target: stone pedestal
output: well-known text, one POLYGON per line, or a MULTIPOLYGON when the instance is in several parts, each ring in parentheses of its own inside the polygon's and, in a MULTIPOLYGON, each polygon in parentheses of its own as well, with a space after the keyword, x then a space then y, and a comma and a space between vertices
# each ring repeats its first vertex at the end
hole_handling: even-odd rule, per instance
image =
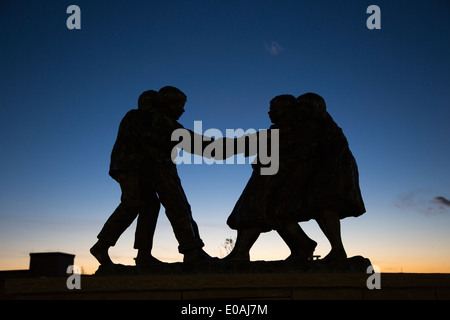
POLYGON ((117 266, 111 269, 100 268, 96 275, 80 276, 80 289, 67 289, 67 277, 51 278, 35 278, 31 277, 5 279, 2 298, 11 300, 26 299, 94 299, 98 300, 113 299, 180 300, 172 306, 185 306, 190 301, 207 299, 216 301, 249 299, 264 300, 320 300, 327 299, 350 300, 370 300, 374 299, 393 300, 425 299, 434 300, 450 300, 450 274, 422 274, 384 273, 376 274, 379 280, 380 289, 370 289, 371 278, 374 274, 366 272, 368 260, 361 257, 348 259, 353 263, 340 265, 340 269, 315 265, 315 270, 305 271, 314 265, 303 266, 303 273, 296 267, 278 262, 253 262, 246 265, 226 264, 195 265, 171 264, 148 268, 140 268, 129 266, 117 266))

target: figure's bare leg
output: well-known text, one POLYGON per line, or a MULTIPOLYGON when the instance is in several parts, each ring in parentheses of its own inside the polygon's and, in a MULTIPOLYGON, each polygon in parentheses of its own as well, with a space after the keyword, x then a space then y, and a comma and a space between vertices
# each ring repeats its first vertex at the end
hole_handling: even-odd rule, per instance
POLYGON ((110 245, 101 240, 98 240, 96 244, 90 249, 91 254, 96 258, 101 265, 112 265, 114 264, 110 258, 108 252, 109 247, 110 249, 110 245))
POLYGON ((316 242, 309 238, 296 221, 285 223, 284 227, 276 230, 282 238, 286 243, 291 251, 291 255, 285 260, 292 261, 296 261, 301 262, 306 261, 312 257, 314 251, 317 244, 316 242))
POLYGON ((139 250, 135 259, 136 266, 149 266, 162 263, 161 261, 152 256, 153 239, 157 223, 158 216, 160 209, 160 202, 155 192, 149 192, 146 198, 142 209, 138 217, 135 235, 135 239, 134 248, 139 250))
POLYGON ((258 238, 261 232, 259 228, 253 227, 251 228, 246 228, 238 231, 236 242, 235 246, 230 254, 222 259, 225 261, 250 261, 250 256, 249 252, 251 248, 258 238))
POLYGON ((338 212, 328 211, 330 210, 324 210, 320 215, 317 221, 321 229, 329 241, 331 246, 331 250, 327 256, 323 258, 323 260, 342 259, 346 259, 347 255, 344 248, 341 236, 340 220, 338 212))

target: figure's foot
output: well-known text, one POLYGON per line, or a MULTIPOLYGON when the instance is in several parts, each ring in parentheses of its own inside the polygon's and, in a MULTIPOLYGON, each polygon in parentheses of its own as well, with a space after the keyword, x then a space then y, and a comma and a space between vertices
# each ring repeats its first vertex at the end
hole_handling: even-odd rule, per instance
POLYGON ((292 254, 287 258, 284 260, 288 262, 302 263, 313 259, 313 254, 317 245, 317 242, 310 240, 307 246, 303 248, 298 252, 294 253, 294 252, 290 253, 292 254))
POLYGON ((250 256, 249 252, 239 252, 235 250, 232 251, 232 252, 222 259, 221 260, 221 261, 226 262, 249 262, 250 260, 250 256))
POLYGON ((347 255, 344 249, 343 248, 339 249, 333 249, 332 247, 331 251, 320 261, 327 262, 332 262, 340 260, 345 260, 347 257, 347 255))
POLYGON ((215 260, 217 259, 210 256, 202 249, 195 249, 184 253, 183 263, 193 263, 206 262, 210 262, 215 260))
POLYGON ((108 253, 109 245, 104 244, 100 241, 98 241, 90 250, 90 252, 98 261, 101 265, 112 265, 114 264, 110 258, 108 253))
POLYGON ((138 252, 138 254, 136 258, 135 257, 135 262, 136 266, 152 266, 160 264, 164 263, 163 262, 157 259, 151 255, 152 254, 147 252, 145 253, 138 252))

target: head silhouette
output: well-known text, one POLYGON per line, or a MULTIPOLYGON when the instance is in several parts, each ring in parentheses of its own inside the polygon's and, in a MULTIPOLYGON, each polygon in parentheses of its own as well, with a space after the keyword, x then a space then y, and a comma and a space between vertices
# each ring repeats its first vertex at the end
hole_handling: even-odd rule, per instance
POLYGON ((160 89, 158 93, 158 104, 164 111, 175 119, 178 120, 184 112, 184 106, 187 100, 186 95, 182 91, 177 88, 171 86, 167 86, 160 89))
POLYGON ((150 111, 154 109, 155 106, 156 108, 157 100, 158 92, 157 92, 153 90, 149 90, 144 92, 139 96, 138 103, 138 109, 146 111, 150 111))
POLYGON ((291 95, 280 95, 273 98, 270 102, 270 108, 268 113, 271 120, 274 124, 278 123, 281 121, 288 119, 297 104, 297 101, 295 97, 291 95))
POLYGON ((314 119, 319 120, 325 118, 327 113, 326 110, 326 105, 325 101, 321 96, 314 93, 306 93, 299 96, 297 99, 299 110, 299 115, 301 119, 314 119))

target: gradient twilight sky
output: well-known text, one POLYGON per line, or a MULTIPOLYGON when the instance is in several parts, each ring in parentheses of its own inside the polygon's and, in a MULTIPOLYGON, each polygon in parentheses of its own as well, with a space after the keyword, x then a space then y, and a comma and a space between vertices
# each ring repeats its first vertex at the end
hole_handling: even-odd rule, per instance
MULTIPOLYGON (((349 256, 365 255, 384 272, 450 272, 450 125, 450 1, 440 1, 279 1, 190 0, 186 1, 109 1, 54 0, 0 2, 0 270, 28 268, 30 252, 58 251, 76 254, 75 263, 91 274, 99 265, 88 252, 103 224, 119 203, 120 186, 108 176, 109 158, 121 119, 128 110, 136 107, 139 93, 172 84, 187 93, 186 112, 179 121, 192 130, 195 119, 203 121, 203 129, 267 128, 271 125, 267 113, 270 101, 275 95, 314 92, 325 98, 329 112, 344 132, 359 166, 360 184, 367 211, 362 217, 342 219, 343 240, 349 256), (68 30, 66 8, 74 3, 81 8, 81 30, 68 30), (366 8, 373 3, 381 8, 381 30, 368 30, 366 8)), ((251 166, 247 163, 231 165, 178 165, 179 172, 208 254, 222 257, 224 238, 235 237, 235 232, 227 227, 226 220, 251 174, 251 166)), ((162 208, 155 237, 154 255, 165 261, 182 261, 171 228, 162 208)), ((290 251, 275 232, 262 235, 251 252, 253 260, 284 259, 290 251)), ((109 252, 116 263, 132 264, 137 251, 133 249, 134 223, 109 252)), ((326 255, 330 247, 314 221, 300 224, 319 243, 315 254, 326 255)))

